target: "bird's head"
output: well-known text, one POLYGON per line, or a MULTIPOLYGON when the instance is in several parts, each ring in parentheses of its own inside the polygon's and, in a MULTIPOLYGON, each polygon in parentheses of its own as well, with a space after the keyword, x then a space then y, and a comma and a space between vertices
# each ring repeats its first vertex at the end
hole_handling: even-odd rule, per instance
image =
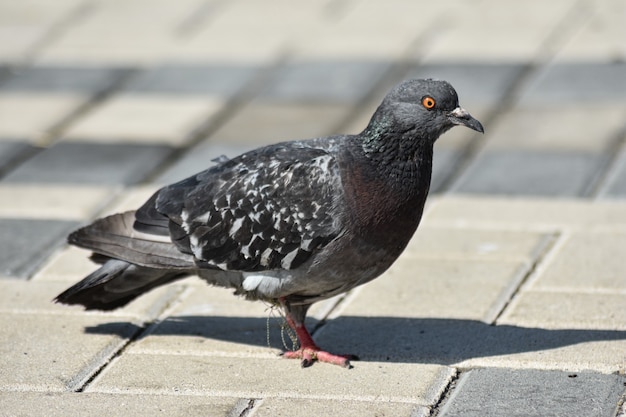
POLYGON ((459 105, 457 93, 448 82, 430 79, 413 79, 402 82, 389 92, 375 114, 367 129, 379 135, 387 133, 394 135, 399 134, 404 135, 408 134, 419 139, 434 141, 444 132, 457 125, 461 125, 482 133, 484 132, 482 124, 459 105))

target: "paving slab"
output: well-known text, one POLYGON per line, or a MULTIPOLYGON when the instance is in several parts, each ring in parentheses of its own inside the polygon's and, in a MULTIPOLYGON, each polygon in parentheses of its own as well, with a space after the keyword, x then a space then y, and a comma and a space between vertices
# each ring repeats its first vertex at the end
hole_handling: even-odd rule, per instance
POLYGON ((260 68, 252 65, 220 65, 197 62, 181 62, 171 61, 148 69, 140 74, 124 87, 124 91, 129 93, 151 95, 186 96, 192 96, 221 99, 225 101, 237 94, 256 76, 260 68))
POLYGON ((624 122, 626 111, 623 107, 602 103, 590 102, 574 106, 570 104, 565 104, 553 107, 537 106, 517 106, 514 110, 503 115, 489 129, 487 146, 490 150, 531 151, 554 153, 562 152, 601 153, 608 152, 620 131, 624 128, 624 122))
POLYGON ((441 409, 440 415, 444 417, 461 416, 535 416, 539 417, 552 416, 568 416, 578 415, 604 417, 611 417, 615 415, 617 402, 624 391, 624 376, 582 372, 578 373, 528 370, 488 369, 478 369, 469 371, 461 375, 453 392, 441 409))
MULTIPOLYGON (((275 4, 258 4, 254 2, 232 2, 222 5, 218 5, 210 12, 206 22, 202 22, 184 42, 179 42, 168 54, 168 60, 192 62, 218 62, 237 65, 250 65, 255 66, 272 65, 285 53, 289 37, 289 33, 285 30, 285 25, 296 25, 303 23, 297 19, 284 19, 286 10, 275 4), (276 13, 266 13, 272 9, 276 13), (262 15, 263 19, 258 18, 262 15)), ((319 4, 315 2, 308 2, 302 7, 290 12, 303 12, 310 19, 308 4, 319 4)))
POLYGON ((581 26, 579 31, 573 34, 572 38, 557 51, 555 59, 559 62, 587 62, 618 61, 623 59, 625 55, 622 39, 626 36, 626 31, 623 24, 624 4, 619 1, 603 1, 599 2, 586 2, 579 9, 589 17, 581 26))
POLYGON ((349 417, 381 417, 388 416, 423 417, 430 416, 430 410, 426 407, 416 406, 412 404, 393 402, 363 401, 349 401, 327 400, 321 398, 309 399, 279 398, 267 398, 262 401, 258 407, 255 407, 252 416, 257 417, 285 417, 292 416, 296 414, 300 417, 316 417, 322 415, 339 415, 349 417))
POLYGON ((146 175, 151 172, 172 152, 168 146, 153 144, 121 143, 86 143, 78 141, 64 141, 56 144, 42 151, 22 164, 3 178, 3 182, 17 183, 62 184, 87 184, 108 185, 133 184, 143 180, 146 175))
POLYGON ((45 137, 53 127, 85 103, 86 97, 79 93, 66 92, 58 93, 37 93, 7 92, 0 94, 0 136, 24 138, 30 142, 38 141, 45 137))
POLYGON ((45 416, 50 417, 64 417, 75 414, 95 416, 125 417, 130 415, 140 417, 152 417, 159 414, 175 417, 197 415, 230 417, 238 404, 239 399, 223 397, 208 397, 173 395, 118 395, 102 393, 61 393, 39 392, 24 392, 20 391, 0 392, 0 401, 3 405, 4 410, 0 412, 0 416, 23 417, 45 416))
POLYGON ((238 356, 252 355, 274 359, 282 349, 280 326, 283 320, 278 312, 271 312, 270 305, 260 302, 250 302, 234 295, 232 290, 209 286, 196 277, 186 280, 193 283, 179 302, 168 311, 168 315, 144 337, 128 349, 132 353, 165 353, 207 355, 221 355, 232 354, 238 356))
MULTIPOLYGON (((338 24, 330 26, 325 25, 324 30, 319 31, 315 38, 305 37, 296 40, 297 43, 295 47, 298 56, 307 59, 328 59, 343 60, 347 58, 354 60, 362 60, 367 59, 391 62, 407 54, 413 47, 413 43, 424 30, 424 23, 415 21, 415 27, 404 31, 404 34, 397 30, 390 29, 391 23, 387 20, 381 20, 365 28, 367 24, 364 20, 357 27, 338 24)), ((355 20, 350 12, 349 18, 353 23, 355 20)), ((389 4, 389 8, 393 8, 393 5, 389 4)))
POLYGON ((520 100, 520 104, 524 106, 539 105, 545 106, 550 105, 580 103, 584 104, 589 102, 602 103, 622 103, 626 94, 626 63, 620 62, 586 62, 557 62, 540 71, 525 90, 520 100))
POLYGON ((426 61, 447 62, 469 61, 474 62, 479 61, 516 62, 532 60, 540 50, 541 46, 571 7, 573 2, 568 0, 555 1, 547 5, 537 0, 525 3, 524 5, 491 0, 478 7, 468 3, 457 4, 449 10, 449 19, 456 19, 455 24, 442 30, 438 37, 429 42, 429 47, 425 56, 426 61), (535 7, 541 7, 542 13, 534 13, 535 7))
POLYGON ((170 184, 176 182, 207 169, 215 164, 215 159, 221 156, 225 156, 228 158, 232 158, 253 149, 257 146, 253 144, 232 144, 226 141, 216 142, 208 140, 192 148, 179 158, 171 165, 162 171, 155 181, 160 184, 170 184))
POLYGON ((15 161, 22 156, 24 156, 32 149, 30 144, 26 141, 8 139, 0 138, 0 174, 7 170, 10 165, 15 161))
POLYGON ((0 39, 10 39, 10 42, 6 41, 0 44, 0 61, 7 62, 19 62, 27 58, 36 46, 40 42, 48 36, 51 29, 55 27, 59 20, 72 13, 81 2, 80 0, 61 0, 54 3, 22 2, 18 3, 4 2, 0 5, 0 15, 2 15, 2 21, 0 25, 0 39))
POLYGON ((299 103, 357 103, 362 100, 390 67, 390 63, 383 61, 329 61, 323 60, 317 61, 295 60, 276 70, 273 82, 267 86, 261 94, 261 98, 266 100, 295 101, 299 103))
POLYGON ((110 201, 116 191, 115 187, 109 187, 65 185, 0 183, 0 200, 3 204, 0 208, 0 216, 11 218, 30 218, 75 220, 88 219, 110 201))
POLYGON ((544 328, 550 328, 626 330, 626 310, 624 306, 626 295, 624 291, 613 293, 584 293, 565 291, 532 291, 528 290, 521 293, 516 296, 497 322, 504 324, 511 324, 544 328))
POLYGON ((71 307, 53 303, 52 299, 69 286, 65 281, 20 281, 1 279, 0 284, 0 327, 1 341, 0 378, 3 382, 2 390, 64 391, 77 389, 127 343, 128 339, 142 330, 141 324, 146 321, 153 320, 184 290, 180 285, 158 289, 125 307, 114 312, 86 312, 80 307, 71 307))
POLYGON ((74 316, 70 319, 65 315, 19 314, 3 313, 0 317, 2 332, 0 344, 0 377, 3 382, 3 389, 49 391, 64 391, 77 389, 98 369, 116 353, 137 330, 136 326, 131 324, 132 317, 125 323, 118 326, 116 334, 84 334, 84 328, 97 325, 108 319, 106 316, 84 315, 74 316))
POLYGON ((452 149, 444 149, 438 148, 433 161, 433 166, 430 190, 431 193, 443 192, 449 178, 452 175, 456 172, 458 162, 460 162, 462 156, 460 150, 452 149))
POLYGON ((602 185, 599 192, 600 198, 609 199, 622 199, 626 198, 626 149, 623 149, 618 156, 614 164, 605 181, 602 185))
POLYGON ((114 360, 89 386, 86 392, 135 393, 173 393, 232 396, 248 398, 283 397, 306 398, 320 398, 332 400, 383 401, 402 402, 426 406, 433 405, 455 372, 450 368, 434 365, 384 363, 380 362, 364 362, 349 370, 335 366, 314 366, 303 370, 297 361, 275 358, 271 359, 261 358, 210 356, 135 354, 127 353, 114 360), (288 377, 278 379, 275 375, 283 375, 288 377))
POLYGON ((0 274, 17 278, 27 278, 32 275, 45 260, 49 256, 64 243, 68 233, 78 227, 79 223, 75 221, 62 220, 6 218, 0 218, 0 274))
POLYGON ((149 183, 130 187, 126 187, 114 203, 109 206, 104 210, 103 215, 107 215, 137 209, 141 206, 161 187, 159 184, 155 184, 149 183))
POLYGON ((189 138, 193 130, 218 112, 224 104, 221 99, 208 97, 192 97, 181 95, 160 94, 147 96, 135 93, 120 93, 79 120, 70 127, 64 136, 70 141, 74 140, 110 143, 120 142, 124 144, 128 142, 138 142, 150 145, 167 144, 173 146, 184 145, 189 138))
POLYGON ((306 36, 301 31, 293 47, 300 56, 315 58, 360 59, 366 58, 373 59, 398 60, 415 52, 415 42, 427 36, 433 22, 437 21, 457 5, 457 2, 438 3, 408 2, 401 0, 393 0, 384 4, 372 3, 343 3, 325 4, 318 16, 320 21, 313 29, 316 36, 306 36), (407 19, 399 18, 398 11, 404 16, 420 16, 420 19, 407 19))
MULTIPOLYGON (((208 21, 196 28, 193 38, 172 53, 177 59, 189 59, 244 63, 246 62, 271 64, 287 54, 300 54, 310 39, 311 34, 315 34, 314 38, 319 42, 323 42, 322 36, 332 27, 341 25, 332 17, 337 8, 323 1, 315 0, 297 7, 284 1, 269 2, 261 5, 254 2, 231 2, 225 7, 214 7, 208 21), (218 37, 221 42, 213 42, 218 37), (287 14, 290 19, 284 19, 287 14)), ((335 45, 342 40, 334 36, 335 45)), ((364 48, 365 42, 361 42, 361 52, 364 48)), ((343 9, 347 6, 341 5, 338 9, 343 9)), ((329 58, 326 53, 323 58, 329 58)), ((340 59, 346 55, 339 55, 340 59)), ((352 8, 351 4, 346 7, 352 8)))
POLYGON ((128 68, 118 67, 103 67, 72 65, 47 65, 43 64, 24 68, 14 71, 9 79, 0 85, 0 95, 8 92, 17 93, 74 93, 91 94, 111 88, 117 81, 127 73, 128 68))
MULTIPOLYGON (((371 306, 376 304, 376 316, 410 318, 439 317, 482 320, 489 323, 494 319, 512 291, 519 283, 527 271, 528 266, 524 262, 504 261, 486 261, 466 259, 413 259, 409 257, 404 257, 395 263, 386 274, 363 287, 342 311, 343 315, 369 317, 371 310, 371 306), (481 288, 480 292, 470 291, 477 286, 481 288)), ((384 337, 379 341, 385 343, 384 337)))
POLYGON ((473 194, 502 195, 520 195, 562 197, 583 197, 588 194, 594 182, 601 172, 606 162, 606 157, 594 153, 568 152, 526 151, 519 150, 514 151, 495 150, 484 152, 476 158, 468 169, 453 187, 453 192, 473 194))
POLYGON ((477 320, 459 319, 433 316, 418 318, 375 316, 352 316, 344 314, 325 325, 315 335, 317 342, 322 346, 339 352, 344 351, 356 353, 365 361, 373 357, 396 363, 415 363, 445 365, 464 368, 489 367, 506 367, 518 369, 547 369, 592 370, 605 373, 625 372, 626 332, 611 330, 561 329, 548 329, 532 326, 498 324, 493 326, 477 320))
MULTIPOLYGON (((435 343, 441 352, 435 356, 449 363, 450 357, 443 352, 455 351, 458 347, 439 345, 440 339, 432 339, 432 333, 426 334, 425 327, 429 332, 438 322, 451 324, 443 325, 443 332, 458 324, 479 322, 492 323, 522 278, 525 271, 523 265, 515 262, 486 262, 467 260, 422 260, 411 262, 404 259, 399 261, 383 276, 359 289, 340 310, 340 315, 327 322, 316 337, 319 344, 335 351, 355 353, 365 360, 385 360, 401 362, 421 362, 429 359, 432 352, 424 352, 420 346, 435 343), (473 291, 477 286, 481 288, 480 292, 473 291)), ((458 344, 464 338, 464 330, 452 344, 458 344)))
POLYGON ((450 259, 496 260, 515 261, 533 261, 542 253, 547 240, 553 239, 550 234, 538 232, 472 228, 436 227, 431 226, 426 220, 419 228, 403 253, 402 259, 412 258, 423 259, 439 259, 443 262, 450 259))
POLYGON ((132 302, 126 306, 110 312, 92 311, 86 311, 80 306, 70 306, 54 303, 52 299, 77 281, 69 283, 64 281, 40 280, 20 281, 5 279, 0 279, 0 288, 2 292, 0 296, 1 305, 0 312, 11 314, 67 315, 66 320, 71 321, 71 316, 97 316, 102 318, 103 324, 101 328, 87 327, 83 330, 87 334, 107 334, 104 330, 108 330, 108 334, 115 335, 120 328, 125 328, 120 319, 130 320, 127 324, 138 329, 137 325, 145 321, 153 320, 162 313, 165 308, 178 297, 185 289, 184 284, 172 285, 156 289, 132 302))
MULTIPOLYGON (((233 290, 210 286, 196 276, 181 281, 176 285, 187 287, 175 304, 170 305, 166 316, 136 343, 129 347, 129 353, 168 353, 202 355, 226 355, 274 358, 282 351, 293 349, 293 343, 285 321, 280 312, 266 303, 247 301, 233 294, 233 290)), ((336 298, 315 304, 310 310, 307 319, 307 326, 312 330, 315 324, 321 320, 336 303, 336 298)))
POLYGON ((39 281, 63 281, 67 283, 73 283, 77 282, 95 270, 97 265, 89 260, 90 251, 72 246, 66 246, 61 248, 53 254, 42 264, 37 273, 33 276, 32 280, 39 281))
POLYGON ((313 138, 328 135, 347 115, 349 111, 349 106, 338 104, 302 104, 259 101, 254 101, 243 108, 213 134, 211 140, 216 143, 240 146, 245 145, 257 147, 282 141, 313 138))
POLYGON ((539 326, 518 326, 499 324, 488 329, 476 328, 472 326, 468 329, 458 329, 454 338, 441 330, 435 330, 434 337, 444 335, 443 340, 424 344, 424 357, 429 358, 434 357, 441 358, 438 363, 449 363, 453 366, 466 369, 498 367, 514 369, 529 369, 585 371, 620 374, 626 373, 624 350, 626 346, 626 334, 622 331, 569 329, 544 329, 539 326), (445 349, 445 341, 458 343, 463 340, 463 345, 444 350, 445 353, 434 351, 445 349), (469 334, 473 327, 475 334, 469 334))
POLYGON ((624 268, 624 260, 616 253, 616 249, 626 247, 626 232, 582 232, 573 232, 565 237, 562 243, 544 263, 529 287, 536 290, 553 291, 569 291, 607 293, 611 294, 626 293, 626 277, 623 272, 624 268))
POLYGON ((610 201, 600 201, 594 202, 570 199, 554 200, 542 198, 509 199, 502 197, 482 196, 473 198, 468 196, 448 196, 442 199, 432 199, 432 208, 425 213, 424 221, 433 226, 438 226, 500 228, 531 230, 557 230, 561 228, 571 230, 624 230, 626 223, 623 213, 626 206, 622 203, 610 201))
POLYGON ((103 4, 92 8, 73 24, 70 29, 58 34, 54 42, 41 51, 38 58, 46 62, 80 62, 110 65, 134 65, 158 62, 167 57, 169 52, 179 44, 176 31, 180 22, 186 20, 199 6, 202 0, 183 0, 174 5, 170 2, 157 0, 151 3, 148 11, 144 2, 140 1, 128 2, 121 7, 115 4, 103 4), (115 31, 110 30, 115 27, 115 31))

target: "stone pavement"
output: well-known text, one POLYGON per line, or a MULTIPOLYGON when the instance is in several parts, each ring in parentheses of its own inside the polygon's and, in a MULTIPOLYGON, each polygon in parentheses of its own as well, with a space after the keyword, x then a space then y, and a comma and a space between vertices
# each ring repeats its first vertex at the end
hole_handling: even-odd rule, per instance
POLYGON ((622 0, 426 1, 309 0, 305 2, 225 0, 0 0, 0 380, 0 416, 152 416, 156 414, 176 416, 626 416, 626 6, 622 0), (303 138, 362 129, 384 93, 399 80, 415 76, 447 79, 458 89, 462 104, 486 125, 484 137, 457 127, 437 143, 433 187, 423 224, 405 254, 383 277, 346 295, 313 306, 310 323, 321 346, 360 355, 352 371, 318 363, 307 370, 276 355, 282 348, 280 318, 261 303, 248 303, 192 278, 150 293, 123 309, 105 314, 51 304, 51 298, 93 269, 84 251, 67 247, 64 236, 76 227, 108 212, 137 207, 158 186, 205 168, 213 158, 284 139, 303 138))

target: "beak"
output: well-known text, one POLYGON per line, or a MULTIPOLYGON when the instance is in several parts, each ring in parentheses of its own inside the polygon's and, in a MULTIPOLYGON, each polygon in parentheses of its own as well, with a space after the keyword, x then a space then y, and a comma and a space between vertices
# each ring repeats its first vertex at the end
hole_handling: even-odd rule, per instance
POLYGON ((448 114, 448 118, 453 124, 458 125, 462 125, 479 132, 484 134, 484 129, 481 123, 476 119, 471 116, 466 110, 461 107, 457 107, 448 114))

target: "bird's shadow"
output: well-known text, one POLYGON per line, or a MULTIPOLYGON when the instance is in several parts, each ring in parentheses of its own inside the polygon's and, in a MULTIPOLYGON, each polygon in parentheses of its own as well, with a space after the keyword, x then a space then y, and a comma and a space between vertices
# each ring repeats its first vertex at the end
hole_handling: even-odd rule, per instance
MULTIPOLYGON (((490 325, 480 321, 460 319, 344 316, 327 322, 314 337, 321 346, 329 351, 355 354, 365 361, 385 361, 407 363, 427 363, 447 365, 470 359, 477 358, 547 350, 570 346, 587 342, 626 340, 626 331, 565 329, 555 330, 507 325, 490 325)), ((175 316, 164 320, 149 332, 140 326, 127 322, 113 322, 85 328, 86 333, 115 334, 125 338, 134 335, 137 340, 149 336, 191 336, 249 345, 268 346, 268 318, 205 316, 175 316)), ((280 318, 269 324, 273 347, 282 348, 279 326, 280 318)), ((307 321, 309 328, 315 328, 316 320, 307 321)))

